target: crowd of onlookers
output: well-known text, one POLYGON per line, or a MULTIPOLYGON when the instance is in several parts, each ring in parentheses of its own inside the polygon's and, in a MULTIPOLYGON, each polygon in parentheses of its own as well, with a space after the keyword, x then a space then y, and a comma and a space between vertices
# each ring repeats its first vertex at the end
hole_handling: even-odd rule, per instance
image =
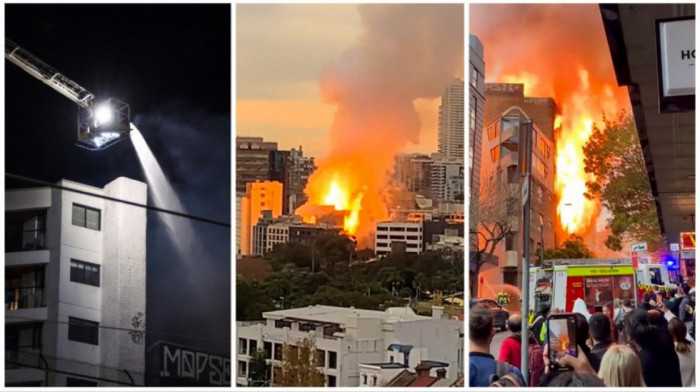
POLYGON ((565 386, 652 387, 695 387, 695 290, 684 284, 674 294, 663 291, 645 293, 638 304, 626 299, 601 307, 599 312, 590 314, 582 299, 577 299, 573 311, 576 322, 577 357, 566 354, 557 360, 557 366, 550 367, 547 343, 546 319, 549 315, 559 313, 559 309, 544 307, 529 320, 528 341, 528 364, 522 364, 521 351, 522 345, 521 314, 512 314, 508 321, 509 335, 498 348, 498 360, 491 353, 492 341, 496 333, 491 309, 478 306, 470 310, 470 387, 495 386, 542 386, 561 387, 565 386), (522 366, 527 366, 528 380, 523 377, 522 366))

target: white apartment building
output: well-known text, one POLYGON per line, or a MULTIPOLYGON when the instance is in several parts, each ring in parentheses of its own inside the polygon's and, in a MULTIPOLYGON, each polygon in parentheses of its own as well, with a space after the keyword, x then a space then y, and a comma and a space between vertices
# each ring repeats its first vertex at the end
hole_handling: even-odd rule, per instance
POLYGON ((284 244, 289 242, 289 237, 290 223, 274 223, 266 226, 267 236, 267 240, 265 246, 265 253, 270 252, 274 249, 275 245, 280 244, 284 244))
POLYGON ((56 183, 63 189, 49 187, 7 190, 5 194, 6 221, 5 286, 5 334, 6 386, 116 386, 131 383, 144 386, 145 357, 146 273, 146 209, 97 197, 65 190, 67 188, 141 204, 147 202, 147 185, 121 176, 101 189, 65 180, 56 183), (48 373, 38 368, 48 367, 55 370, 48 373))
POLYGON ((386 255, 392 252, 397 252, 402 251, 408 253, 419 254, 423 252, 423 229, 422 222, 400 222, 386 221, 386 222, 376 222, 375 239, 375 254, 378 256, 386 255))
POLYGON ((464 159, 464 147, 465 143, 464 132, 464 80, 456 79, 444 91, 439 109, 438 130, 438 152, 444 157, 449 158, 464 159))
POLYGON ((285 345, 295 345, 307 338, 312 338, 322 364, 321 369, 327 387, 354 387, 367 384, 364 375, 370 381, 376 374, 375 369, 393 368, 397 371, 414 367, 423 360, 429 359, 446 364, 446 378, 452 380, 462 374, 463 356, 463 323, 457 320, 442 318, 442 307, 434 307, 433 317, 416 315, 410 308, 391 308, 383 311, 316 305, 310 307, 273 311, 263 313, 264 322, 238 322, 237 327, 237 385, 242 386, 248 385, 248 376, 250 355, 258 349, 264 349, 272 369, 271 378, 272 385, 283 366, 282 350, 285 345))

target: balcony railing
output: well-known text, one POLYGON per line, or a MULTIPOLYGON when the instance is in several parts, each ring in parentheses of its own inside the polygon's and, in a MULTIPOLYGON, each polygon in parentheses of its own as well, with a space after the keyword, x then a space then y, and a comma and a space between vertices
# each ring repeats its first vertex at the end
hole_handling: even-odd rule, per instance
POLYGON ((6 232, 5 238, 6 242, 6 252, 11 252, 30 251, 47 249, 45 238, 45 229, 39 229, 37 230, 26 230, 10 232, 6 232))
POLYGON ((41 359, 41 346, 28 345, 26 346, 16 346, 12 348, 5 348, 5 369, 16 369, 26 367, 31 367, 38 368, 43 367, 43 362, 41 359))
POLYGON ((43 294, 44 286, 22 286, 20 287, 6 287, 6 298, 5 300, 6 310, 14 310, 32 308, 45 307, 43 294))

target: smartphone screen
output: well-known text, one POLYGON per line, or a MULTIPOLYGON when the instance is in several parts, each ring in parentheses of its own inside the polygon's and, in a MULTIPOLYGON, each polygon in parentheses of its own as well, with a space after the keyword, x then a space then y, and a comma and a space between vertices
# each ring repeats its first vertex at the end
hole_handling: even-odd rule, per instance
POLYGON ((548 344, 550 367, 555 368, 560 368, 556 361, 567 353, 575 357, 579 354, 577 353, 576 334, 576 318, 572 315, 561 314, 552 316, 547 321, 548 344))

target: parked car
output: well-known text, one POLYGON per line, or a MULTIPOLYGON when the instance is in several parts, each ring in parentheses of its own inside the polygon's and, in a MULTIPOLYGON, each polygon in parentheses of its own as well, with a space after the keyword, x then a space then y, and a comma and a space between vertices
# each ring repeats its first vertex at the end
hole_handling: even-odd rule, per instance
POLYGON ((470 309, 476 306, 480 306, 485 307, 491 310, 493 314, 494 322, 494 327, 503 331, 505 331, 507 328, 508 319, 510 315, 508 311, 501 306, 498 302, 492 299, 486 298, 479 298, 475 299, 470 299, 470 309))

